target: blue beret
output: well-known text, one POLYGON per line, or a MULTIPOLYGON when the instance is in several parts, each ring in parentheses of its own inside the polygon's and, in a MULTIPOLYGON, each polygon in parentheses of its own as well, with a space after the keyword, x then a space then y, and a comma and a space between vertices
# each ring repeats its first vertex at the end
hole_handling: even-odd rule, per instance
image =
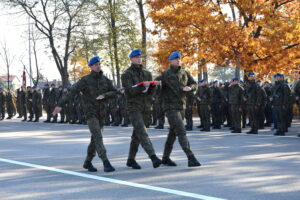
POLYGON ((36 86, 32 86, 33 90, 34 89, 38 88, 36 86))
POLYGON ((267 81, 265 81, 264 84, 269 84, 269 82, 267 81))
POLYGON ((62 84, 60 87, 59 85, 59 88, 63 88, 62 84))
POLYGON ((54 82, 53 84, 52 82, 51 86, 55 86, 54 82))
POLYGON ((238 80, 241 82, 239 83, 244 83, 244 81, 242 80, 238 80))
POLYGON ((216 81, 213 81, 213 84, 218 83, 218 80, 214 80, 216 81))
POLYGON ((256 74, 254 72, 250 72, 249 71, 248 76, 254 76, 256 74))
POLYGON ((199 80, 198 83, 202 83, 202 80, 199 80))
POLYGON ((133 58, 133 57, 142 55, 143 52, 139 49, 136 49, 134 50, 130 53, 129 58, 133 58))
POLYGON ((96 56, 92 57, 89 61, 88 66, 90 66, 98 62, 100 62, 100 57, 99 56, 96 56))
POLYGON ((3 90, 3 88, 0 88, 0 90, 3 90))
POLYGON ((209 81, 207 79, 203 79, 202 82, 209 81))
POLYGON ((278 73, 274 75, 274 78, 278 77, 276 76, 283 77, 283 74, 278 73))
POLYGON ((225 81, 224 84, 225 85, 229 84, 229 82, 227 81, 225 81))
POLYGON ((171 53, 169 57, 169 60, 172 60, 177 58, 181 58, 181 56, 180 52, 174 51, 176 52, 171 53))
POLYGON ((257 83, 261 83, 261 80, 258 80, 257 83))
POLYGON ((32 87, 31 86, 27 86, 28 89, 32 87))
POLYGON ((240 81, 240 79, 236 77, 231 80, 233 81, 240 81))
POLYGON ((49 84, 45 84, 44 86, 49 86, 49 84))

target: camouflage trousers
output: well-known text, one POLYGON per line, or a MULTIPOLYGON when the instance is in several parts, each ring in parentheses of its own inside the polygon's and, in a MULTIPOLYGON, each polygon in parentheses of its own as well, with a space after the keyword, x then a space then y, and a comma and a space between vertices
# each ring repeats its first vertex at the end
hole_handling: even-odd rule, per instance
POLYGON ((104 121, 105 120, 94 117, 87 119, 87 123, 91 134, 91 139, 87 149, 87 154, 86 161, 92 161, 96 154, 96 151, 99 157, 102 161, 107 160, 106 150, 103 141, 102 133, 103 131, 104 121))
POLYGON ((231 114, 232 122, 232 126, 234 129, 235 130, 241 130, 241 111, 239 109, 242 107, 239 105, 230 105, 231 114))
POLYGON ((170 127, 164 149, 163 157, 169 157, 172 151, 174 142, 175 142, 177 135, 180 146, 188 157, 193 155, 193 153, 190 148, 190 146, 186 133, 185 127, 183 121, 183 114, 181 110, 170 110, 166 112, 166 114, 170 127))
POLYGON ((155 155, 155 151, 152 144, 147 132, 145 125, 145 117, 146 119, 145 113, 144 113, 136 111, 135 112, 131 112, 129 113, 129 117, 133 127, 133 134, 132 132, 130 147, 129 152, 128 159, 135 159, 136 155, 138 151, 139 144, 140 144, 148 155, 150 157, 153 155, 155 155))

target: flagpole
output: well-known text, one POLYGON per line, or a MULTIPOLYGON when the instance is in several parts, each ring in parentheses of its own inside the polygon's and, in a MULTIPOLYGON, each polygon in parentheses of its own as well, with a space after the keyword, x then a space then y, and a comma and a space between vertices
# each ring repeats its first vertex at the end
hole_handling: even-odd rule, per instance
POLYGON ((30 17, 28 17, 28 31, 29 41, 28 39, 29 45, 29 61, 30 75, 30 86, 32 86, 32 72, 31 57, 31 43, 30 39, 31 41, 31 35, 30 37, 31 32, 30 25, 30 17))

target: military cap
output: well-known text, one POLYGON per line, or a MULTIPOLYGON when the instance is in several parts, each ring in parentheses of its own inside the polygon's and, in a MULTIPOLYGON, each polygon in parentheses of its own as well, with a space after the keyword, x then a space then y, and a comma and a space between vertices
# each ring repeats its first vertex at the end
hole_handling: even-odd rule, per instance
POLYGON ((256 74, 254 72, 250 72, 249 71, 248 76, 254 76, 256 74))
POLYGON ((202 82, 209 81, 207 79, 203 79, 202 82))
POLYGON ((283 74, 278 73, 274 75, 274 79, 275 78, 278 76, 279 77, 283 77, 283 74))
POLYGON ((261 83, 261 80, 259 80, 255 83, 261 83))
POLYGON ((202 83, 202 80, 199 80, 198 83, 202 83))
POLYGON ((240 79, 236 77, 231 80, 233 81, 240 81, 240 79))
POLYGON ((27 86, 28 89, 32 88, 30 87, 32 86, 27 86))
POLYGON ((239 79, 240 83, 244 83, 244 81, 240 79, 240 81, 239 79))
POLYGON ((53 84, 52 82, 51 86, 55 86, 54 82, 53 84))
POLYGON ((58 87, 62 89, 64 87, 62 85, 58 87))
POLYGON ((169 60, 178 59, 176 58, 181 58, 181 56, 180 52, 176 51, 172 53, 171 53, 169 57, 169 60))
POLYGON ((130 53, 129 58, 131 58, 142 55, 143 52, 139 49, 136 49, 134 50, 130 53))
POLYGON ((38 88, 36 86, 32 86, 33 90, 34 89, 38 88))
POLYGON ((45 87, 50 85, 48 84, 44 84, 45 87))
POLYGON ((91 58, 88 63, 88 66, 92 66, 94 64, 98 62, 100 62, 100 57, 99 56, 95 56, 91 58))
POLYGON ((213 84, 218 83, 218 80, 216 80, 212 82, 213 84))

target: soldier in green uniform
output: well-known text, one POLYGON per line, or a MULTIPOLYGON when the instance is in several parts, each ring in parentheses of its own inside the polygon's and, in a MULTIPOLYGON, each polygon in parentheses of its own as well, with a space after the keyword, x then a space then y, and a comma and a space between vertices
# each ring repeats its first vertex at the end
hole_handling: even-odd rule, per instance
POLYGON ((39 122, 40 112, 42 104, 42 97, 40 91, 39 92, 36 86, 34 86, 32 87, 33 91, 32 98, 33 110, 35 118, 36 119, 32 122, 39 122))
POLYGON ((200 107, 200 113, 203 125, 203 129, 200 130, 202 131, 210 131, 211 121, 210 117, 211 115, 211 103, 212 93, 208 85, 207 79, 203 79, 201 85, 196 94, 196 98, 199 103, 200 107))
POLYGON ((138 151, 139 143, 141 145, 152 161, 153 167, 155 168, 160 167, 161 161, 156 155, 151 141, 147 133, 147 130, 145 125, 146 119, 146 115, 148 110, 147 106, 150 104, 149 100, 149 96, 155 92, 155 84, 151 85, 149 81, 153 80, 150 72, 143 69, 142 62, 142 51, 138 49, 131 51, 129 57, 131 61, 131 65, 122 75, 122 84, 125 89, 125 93, 127 102, 127 108, 130 120, 132 124, 133 128, 127 164, 128 167, 132 167, 134 169, 141 169, 141 166, 136 162, 135 158, 138 151))
POLYGON ((3 120, 5 117, 5 96, 3 92, 3 88, 0 88, 0 120, 3 120))
POLYGON ((232 124, 233 130, 230 132, 235 133, 240 133, 242 132, 241 127, 241 119, 242 109, 243 97, 244 89, 239 85, 240 81, 238 78, 233 78, 232 81, 231 86, 230 84, 228 95, 229 99, 230 111, 231 109, 232 124))
POLYGON ((185 115, 186 125, 185 127, 187 131, 192 131, 193 129, 193 106, 195 99, 194 91, 189 91, 188 93, 187 91, 186 98, 186 102, 185 115))
POLYGON ((9 89, 6 93, 6 101, 5 99, 6 103, 6 107, 8 116, 6 119, 11 119, 13 116, 14 105, 13 104, 13 97, 10 90, 9 89))
POLYGON ((248 114, 251 127, 251 130, 246 134, 258 134, 258 133, 259 121, 258 123, 259 115, 258 117, 260 111, 259 108, 263 102, 263 99, 261 95, 259 95, 261 91, 261 89, 259 85, 255 82, 255 73, 253 72, 249 72, 248 77, 249 80, 245 87, 245 90, 244 99, 246 103, 247 107, 247 114, 248 114))
POLYGON ((287 106, 289 102, 290 90, 290 89, 287 84, 284 83, 284 78, 283 74, 277 73, 278 74, 274 75, 275 80, 275 84, 272 91, 272 96, 271 100, 274 107, 276 118, 278 122, 278 126, 277 131, 274 135, 284 136, 286 131, 287 131, 287 122, 286 118, 287 114, 287 106))
POLYGON ((176 163, 169 158, 173 148, 173 145, 177 136, 180 145, 183 150, 188 158, 188 166, 193 167, 200 166, 200 163, 198 162, 190 148, 190 144, 186 135, 186 132, 183 121, 184 110, 186 106, 186 93, 197 90, 197 84, 194 80, 192 76, 180 65, 180 60, 181 56, 179 52, 174 52, 169 56, 170 64, 170 68, 161 74, 162 75, 156 79, 161 80, 162 92, 163 108, 166 113, 170 127, 164 149, 162 163, 169 166, 176 166, 176 163))
POLYGON ((82 93, 85 106, 86 115, 87 121, 88 126, 91 133, 91 138, 90 143, 87 150, 87 155, 83 167, 89 171, 94 172, 98 170, 92 165, 92 161, 95 156, 96 152, 103 162, 104 170, 106 172, 110 172, 115 171, 114 167, 110 163, 107 157, 106 150, 103 143, 103 138, 102 134, 103 130, 105 113, 103 112, 105 105, 106 100, 116 95, 116 90, 113 86, 111 81, 104 75, 101 69, 100 58, 99 56, 94 56, 96 57, 91 58, 88 64, 91 69, 91 73, 81 78, 77 83, 73 85, 67 96, 62 99, 58 103, 58 105, 53 112, 54 116, 62 110, 62 106, 66 104, 70 100, 77 94, 82 93))
POLYGON ((213 124, 213 128, 216 129, 221 129, 222 119, 221 108, 223 99, 224 99, 221 89, 220 89, 218 81, 217 80, 213 82, 212 91, 212 104, 211 108, 213 124))
POLYGON ((21 107, 21 88, 20 88, 16 90, 17 97, 16 100, 18 117, 16 118, 22 118, 23 115, 21 107))
POLYGON ((27 106, 27 110, 29 113, 29 118, 28 122, 31 122, 32 121, 34 116, 33 105, 32 99, 33 97, 33 91, 31 86, 27 86, 27 91, 26 100, 27 106))
POLYGON ((45 84, 43 90, 43 95, 42 102, 44 110, 46 111, 47 117, 46 121, 43 122, 47 123, 50 123, 51 115, 51 109, 49 104, 49 100, 50 92, 49 84, 45 84))
MULTIPOLYGON (((299 80, 300 75, 300 64, 295 64, 298 65, 299 65, 297 69, 296 67, 293 72, 293 76, 294 80, 291 86, 291 88, 292 94, 295 100, 295 102, 298 106, 298 111, 300 116, 300 78, 299 80)), ((300 134, 298 134, 298 137, 300 137, 300 134)))

